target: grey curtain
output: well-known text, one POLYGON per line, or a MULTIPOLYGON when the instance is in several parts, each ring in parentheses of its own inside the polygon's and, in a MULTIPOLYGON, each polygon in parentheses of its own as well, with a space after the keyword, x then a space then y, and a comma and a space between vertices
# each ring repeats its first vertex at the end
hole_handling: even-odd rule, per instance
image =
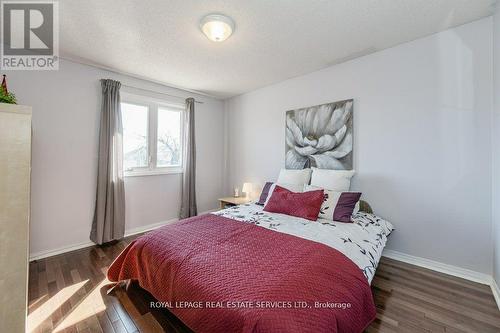
POLYGON ((102 96, 102 102, 100 122, 97 185, 95 209, 90 238, 94 243, 101 244, 114 240, 124 237, 125 222, 125 206, 123 172, 123 154, 122 137, 123 133, 120 103, 120 82, 107 79, 101 80, 102 96))
POLYGON ((183 171, 182 194, 181 203, 180 218, 185 218, 197 215, 197 210, 195 186, 196 160, 195 135, 195 100, 189 97, 186 101, 186 110, 184 118, 184 134, 185 146, 183 162, 183 171))

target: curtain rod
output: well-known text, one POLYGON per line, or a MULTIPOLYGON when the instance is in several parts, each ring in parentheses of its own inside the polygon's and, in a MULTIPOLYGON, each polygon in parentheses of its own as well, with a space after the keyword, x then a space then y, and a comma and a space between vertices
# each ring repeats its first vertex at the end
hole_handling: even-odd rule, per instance
MULTIPOLYGON (((174 95, 169 94, 162 92, 155 91, 153 90, 145 89, 127 85, 122 84, 122 87, 129 88, 137 90, 145 91, 146 92, 158 94, 176 98, 180 98, 185 99, 187 98, 185 97, 174 95)), ((199 101, 195 99, 195 103, 202 104, 205 102, 199 101)))

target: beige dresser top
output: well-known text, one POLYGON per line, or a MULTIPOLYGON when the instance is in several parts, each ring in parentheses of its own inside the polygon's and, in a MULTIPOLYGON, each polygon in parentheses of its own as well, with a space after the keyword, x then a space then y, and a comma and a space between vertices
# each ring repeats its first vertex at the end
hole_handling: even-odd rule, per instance
POLYGON ((4 103, 0 103, 0 112, 10 113, 27 114, 31 115, 32 113, 32 108, 29 106, 12 104, 4 103))

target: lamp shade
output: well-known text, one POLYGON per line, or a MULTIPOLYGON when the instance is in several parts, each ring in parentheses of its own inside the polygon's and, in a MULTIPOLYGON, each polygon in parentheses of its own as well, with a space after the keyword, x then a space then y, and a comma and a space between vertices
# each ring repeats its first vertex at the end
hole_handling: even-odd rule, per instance
POLYGON ((252 192, 253 187, 252 184, 252 183, 247 182, 243 184, 242 192, 246 193, 246 196, 249 197, 252 192))

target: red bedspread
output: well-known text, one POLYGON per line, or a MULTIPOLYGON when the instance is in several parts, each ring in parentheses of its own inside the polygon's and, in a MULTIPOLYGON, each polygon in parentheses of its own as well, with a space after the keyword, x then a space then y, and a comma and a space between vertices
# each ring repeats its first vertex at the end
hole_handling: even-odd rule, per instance
POLYGON ((135 240, 122 252, 109 269, 108 278, 112 281, 133 279, 160 301, 164 301, 173 313, 195 332, 362 332, 375 317, 376 312, 369 284, 359 268, 349 259, 338 251, 325 245, 223 217, 207 214, 162 227, 135 240))

